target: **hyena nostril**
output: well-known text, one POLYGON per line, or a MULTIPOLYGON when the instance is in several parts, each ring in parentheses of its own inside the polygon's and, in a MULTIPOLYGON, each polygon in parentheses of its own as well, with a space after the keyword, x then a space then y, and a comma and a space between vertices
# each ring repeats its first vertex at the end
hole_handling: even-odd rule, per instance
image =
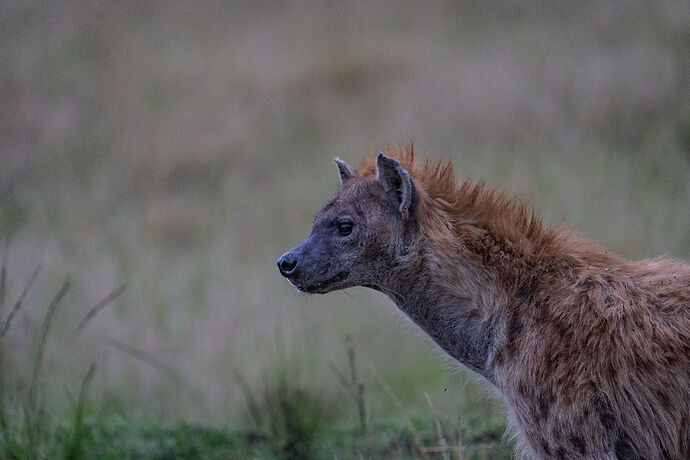
POLYGON ((277 264, 280 271, 283 276, 288 276, 291 274, 293 274, 297 266, 297 260, 293 255, 289 254, 285 254, 280 258, 278 259, 277 264))

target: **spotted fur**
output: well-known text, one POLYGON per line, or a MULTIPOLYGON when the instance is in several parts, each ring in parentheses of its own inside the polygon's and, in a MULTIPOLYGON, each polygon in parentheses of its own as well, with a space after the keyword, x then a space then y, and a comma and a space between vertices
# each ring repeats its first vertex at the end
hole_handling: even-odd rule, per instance
MULTIPOLYGON (((320 293, 359 284, 387 293, 394 303, 454 358, 489 381, 504 399, 521 451, 531 458, 620 459, 690 459, 690 266, 666 258, 629 262, 561 227, 546 226, 524 201, 481 183, 456 178, 449 163, 415 160, 412 145, 388 148, 385 155, 369 155, 358 170, 339 164, 343 186, 317 217, 313 233, 295 250, 307 261, 317 253, 331 271, 341 273, 346 266, 348 275, 334 284, 316 284, 320 293), (346 209, 362 230, 347 241, 347 256, 338 256, 343 241, 316 226, 338 218, 346 209)), ((327 276, 310 266, 327 266, 304 262, 292 284, 327 276)))

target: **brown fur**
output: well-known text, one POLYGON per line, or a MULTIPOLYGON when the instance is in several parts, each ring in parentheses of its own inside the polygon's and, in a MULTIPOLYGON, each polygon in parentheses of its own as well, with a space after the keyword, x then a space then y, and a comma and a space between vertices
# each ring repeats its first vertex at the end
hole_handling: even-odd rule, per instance
MULTIPOLYGON (((388 148, 386 154, 398 160, 409 173, 419 195, 416 213, 420 236, 416 260, 391 273, 392 278, 405 280, 387 287, 371 285, 387 293, 449 353, 486 377, 499 390, 507 405, 519 440, 527 454, 540 458, 690 459, 690 266, 668 259, 629 261, 609 253, 593 243, 582 240, 563 228, 546 226, 523 201, 481 183, 456 180, 450 164, 416 160, 411 146, 388 148), (468 327, 475 331, 462 340, 451 336, 468 327), (414 301, 404 291, 417 282, 414 301), (466 352, 468 344, 482 350, 474 354, 466 352), (483 345, 481 337, 493 337, 483 345)), ((366 158, 352 183, 368 184, 376 177, 376 156, 366 158)))

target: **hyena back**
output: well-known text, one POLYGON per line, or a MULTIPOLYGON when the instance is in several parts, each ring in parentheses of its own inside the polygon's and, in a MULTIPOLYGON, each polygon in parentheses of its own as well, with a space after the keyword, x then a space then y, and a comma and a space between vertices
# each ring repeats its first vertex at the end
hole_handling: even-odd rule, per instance
POLYGON ((546 227, 522 201, 476 182, 456 180, 449 164, 415 161, 411 145, 368 157, 358 171, 336 158, 342 185, 316 217, 310 236, 278 260, 279 270, 298 290, 309 293, 325 293, 353 286, 366 286, 385 293, 448 354, 489 381, 504 398, 522 453, 537 458, 627 459, 690 459, 690 266, 663 258, 633 262, 611 254, 561 228, 546 227))

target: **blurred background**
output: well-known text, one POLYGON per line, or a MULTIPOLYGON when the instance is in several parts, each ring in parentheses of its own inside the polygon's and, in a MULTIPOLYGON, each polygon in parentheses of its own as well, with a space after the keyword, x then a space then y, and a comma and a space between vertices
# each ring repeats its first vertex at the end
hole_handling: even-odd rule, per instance
POLYGON ((42 268, 3 338, 3 405, 20 407, 30 382, 46 310, 66 276, 72 283, 52 321, 41 367, 43 402, 54 417, 70 407, 91 362, 98 366, 88 393, 95 409, 154 419, 233 425, 248 409, 240 382, 255 388, 270 373, 289 366, 303 385, 341 404, 341 417, 358 418, 333 367, 348 370, 346 337, 352 336, 370 419, 399 415, 399 409, 371 371, 372 367, 409 412, 429 411, 425 391, 436 407, 462 418, 503 421, 500 405, 491 403, 482 384, 467 376, 399 313, 385 296, 360 288, 314 297, 298 294, 278 273, 274 260, 308 234, 314 214, 339 185, 334 155, 356 165, 370 150, 415 138, 418 155, 451 160, 457 174, 478 178, 528 197, 548 223, 564 222, 629 259, 666 255, 690 260, 690 3, 685 1, 481 2, 211 2, 7 1, 0 3, 0 231, 6 270, 0 319, 5 320, 38 263, 42 268), (86 313, 122 284, 125 290, 77 330, 86 313))

